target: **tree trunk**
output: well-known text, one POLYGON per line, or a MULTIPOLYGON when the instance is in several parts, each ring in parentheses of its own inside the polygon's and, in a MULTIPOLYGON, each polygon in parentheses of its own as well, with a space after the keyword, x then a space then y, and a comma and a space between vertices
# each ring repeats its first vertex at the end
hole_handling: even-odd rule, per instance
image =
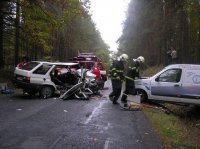
POLYGON ((180 44, 181 51, 179 52, 183 52, 182 53, 180 61, 180 63, 182 59, 183 61, 183 63, 191 63, 195 62, 193 61, 190 53, 189 52, 189 44, 188 40, 189 42, 188 36, 189 38, 188 28, 188 24, 186 12, 184 10, 183 4, 181 5, 182 7, 181 6, 180 17, 180 24, 181 40, 181 46, 180 44))
POLYGON ((199 1, 199 9, 198 13, 199 23, 199 27, 198 36, 199 34, 198 39, 198 50, 197 59, 196 63, 200 64, 200 58, 199 60, 200 54, 200 0, 199 1))
POLYGON ((1 1, 0 4, 0 69, 4 67, 4 63, 3 54, 4 50, 3 49, 3 32, 4 28, 3 27, 4 24, 3 17, 4 19, 3 15, 4 17, 3 12, 4 3, 6 3, 1 1))
POLYGON ((19 30, 20 16, 20 5, 19 4, 20 0, 17 0, 16 5, 16 13, 15 28, 15 64, 16 66, 19 62, 19 30))

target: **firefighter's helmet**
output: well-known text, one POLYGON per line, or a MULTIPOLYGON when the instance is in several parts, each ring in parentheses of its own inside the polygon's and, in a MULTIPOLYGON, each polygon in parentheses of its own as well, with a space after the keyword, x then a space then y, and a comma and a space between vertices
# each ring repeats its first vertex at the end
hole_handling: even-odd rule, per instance
POLYGON ((141 62, 139 63, 144 63, 145 61, 144 57, 143 56, 139 56, 137 59, 137 61, 141 62))
POLYGON ((120 56, 120 60, 125 61, 129 60, 128 59, 128 55, 127 54, 123 54, 120 56))

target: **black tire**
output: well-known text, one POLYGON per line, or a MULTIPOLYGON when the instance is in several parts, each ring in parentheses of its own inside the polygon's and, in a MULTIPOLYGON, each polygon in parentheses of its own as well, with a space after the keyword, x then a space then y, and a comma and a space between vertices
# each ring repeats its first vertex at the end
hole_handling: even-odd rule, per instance
POLYGON ((141 96, 141 102, 146 102, 148 100, 148 96, 146 92, 143 90, 137 90, 137 94, 140 94, 141 96))
POLYGON ((52 97, 54 89, 52 88, 54 87, 49 86, 45 86, 41 88, 43 89, 40 90, 40 95, 41 97, 47 99, 45 98, 49 98, 52 97))

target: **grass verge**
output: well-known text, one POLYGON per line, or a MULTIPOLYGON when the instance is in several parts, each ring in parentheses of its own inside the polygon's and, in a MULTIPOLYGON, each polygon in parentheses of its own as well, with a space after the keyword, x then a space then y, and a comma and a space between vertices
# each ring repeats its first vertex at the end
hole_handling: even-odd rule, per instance
MULTIPOLYGON (((145 109, 143 110, 145 114, 151 123, 155 131, 160 135, 164 142, 166 149, 174 149, 172 148, 181 149, 192 148, 196 149, 200 144, 200 118, 196 118, 195 120, 194 116, 192 119, 188 117, 183 117, 172 114, 168 114, 162 110, 154 108, 148 108, 150 109, 145 109)), ((176 107, 176 109, 180 109, 180 107, 176 107)), ((173 106, 175 105, 171 105, 168 107, 173 106)))

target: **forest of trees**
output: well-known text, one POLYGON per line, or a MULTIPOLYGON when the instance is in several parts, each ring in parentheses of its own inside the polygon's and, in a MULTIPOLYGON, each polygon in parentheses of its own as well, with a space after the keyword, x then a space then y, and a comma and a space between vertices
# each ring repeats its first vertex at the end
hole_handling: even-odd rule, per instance
MULTIPOLYGON (((90 0, 0 0, 0 68, 3 68, 16 65, 21 60, 23 56, 28 56, 32 60, 65 61, 81 52, 91 52, 95 53, 105 61, 105 63, 109 61, 109 47, 102 39, 100 34, 91 18, 90 9, 90 0)), ((177 51, 180 63, 200 63, 200 0, 130 0, 129 6, 127 12, 127 17, 124 23, 122 36, 118 39, 119 45, 119 53, 127 53, 131 59, 141 55, 145 57, 147 66, 161 65, 165 65, 167 60, 166 53, 172 45, 177 51)))
POLYGON ((166 53, 172 45, 177 51, 180 63, 191 63, 200 64, 200 0, 131 0, 129 6, 127 13, 127 17, 124 23, 123 33, 118 41, 120 45, 119 48, 120 53, 127 53, 132 58, 136 58, 140 55, 144 56, 146 60, 146 64, 150 66, 159 65, 165 65, 167 57, 166 53))
POLYGON ((108 62, 109 47, 102 39, 100 34, 92 20, 89 10, 90 8, 90 1, 88 0, 17 0, 1 0, 0 3, 0 68, 3 68, 11 66, 15 66, 21 60, 23 56, 27 56, 31 60, 62 61, 66 61, 76 55, 80 52, 91 52, 95 53, 105 61, 108 62))

